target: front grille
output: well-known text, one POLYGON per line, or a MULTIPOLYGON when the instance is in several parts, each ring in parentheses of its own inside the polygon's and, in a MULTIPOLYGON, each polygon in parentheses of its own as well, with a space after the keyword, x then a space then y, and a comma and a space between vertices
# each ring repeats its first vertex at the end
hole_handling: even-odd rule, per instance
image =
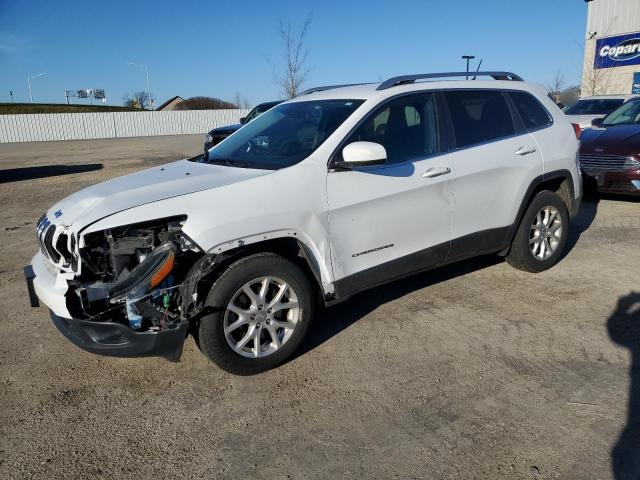
POLYGON ((63 231, 63 227, 51 223, 44 214, 38 221, 36 229, 39 245, 42 252, 48 259, 58 267, 66 271, 70 270, 75 271, 77 264, 75 256, 75 239, 72 233, 67 231, 63 231))
POLYGON ((602 155, 582 154, 580 157, 580 163, 583 170, 588 171, 618 171, 635 170, 640 169, 640 161, 630 156, 602 155))
POLYGON ((55 225, 50 225, 46 230, 43 238, 43 242, 45 250, 49 257, 54 263, 58 263, 61 257, 59 253, 55 249, 53 245, 53 238, 56 231, 55 225))

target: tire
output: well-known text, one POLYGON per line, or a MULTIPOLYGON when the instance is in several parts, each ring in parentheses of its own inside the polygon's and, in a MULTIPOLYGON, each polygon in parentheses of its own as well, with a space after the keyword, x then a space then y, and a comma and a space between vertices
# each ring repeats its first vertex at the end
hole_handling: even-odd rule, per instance
POLYGON ((307 333, 313 317, 314 297, 312 287, 305 273, 294 263, 274 253, 259 253, 241 259, 230 265, 213 284, 205 302, 212 312, 201 319, 197 332, 200 349, 210 360, 227 372, 240 375, 252 375, 271 369, 283 363, 295 352, 307 333), (277 292, 286 284, 287 288, 279 302, 268 308, 276 299, 277 292), (255 294, 251 298, 247 293, 246 286, 255 294), (244 346, 240 346, 248 335, 252 335, 244 346), (285 305, 293 306, 297 307, 275 310, 285 305), (266 282, 265 295, 261 297, 263 286, 266 282), (238 322, 242 324, 233 329, 238 322), (242 315, 234 312, 241 311, 242 315))
POLYGON ((533 198, 524 214, 512 241, 509 252, 506 257, 507 262, 512 266, 517 269, 533 273, 541 272, 550 268, 556 264, 562 256, 568 235, 569 219, 567 207, 559 195, 550 191, 541 191, 533 198), (547 218, 553 218, 549 226, 544 223, 547 218), (548 246, 553 246, 552 253, 548 254, 548 246), (546 212, 550 212, 550 216, 545 218, 546 212), (540 211, 542 217, 537 217, 540 211))

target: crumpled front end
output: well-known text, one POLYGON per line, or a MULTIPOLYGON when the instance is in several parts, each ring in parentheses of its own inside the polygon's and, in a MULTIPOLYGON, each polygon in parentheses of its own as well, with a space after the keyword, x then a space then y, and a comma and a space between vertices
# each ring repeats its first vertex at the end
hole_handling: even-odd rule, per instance
POLYGON ((63 335, 79 347, 91 352, 105 355, 131 357, 138 356, 162 356, 175 361, 179 358, 189 325, 189 313, 193 292, 186 288, 193 283, 189 277, 195 264, 203 257, 203 253, 197 245, 181 231, 187 216, 179 216, 124 226, 91 233, 77 238, 73 232, 62 225, 56 225, 44 216, 38 223, 37 230, 41 250, 34 256, 30 267, 25 268, 27 282, 35 296, 50 309, 53 322, 63 335))

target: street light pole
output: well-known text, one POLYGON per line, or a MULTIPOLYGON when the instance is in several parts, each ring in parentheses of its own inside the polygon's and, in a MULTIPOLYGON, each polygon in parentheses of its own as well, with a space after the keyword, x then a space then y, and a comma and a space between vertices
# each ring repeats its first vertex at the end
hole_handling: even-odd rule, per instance
POLYGON ((36 75, 27 77, 29 94, 30 99, 30 103, 33 103, 32 91, 31 86, 31 80, 36 79, 45 75, 47 74, 45 73, 41 73, 36 75))
POLYGON ((148 67, 147 65, 143 65, 139 64, 129 61, 126 62, 141 69, 143 69, 144 68, 146 75, 147 92, 151 108, 153 111, 153 101, 151 97, 150 86, 148 67))
POLYGON ((152 111, 153 109, 153 100, 151 96, 150 87, 149 76, 148 67, 149 66, 145 65, 146 78, 147 88, 148 95, 151 108, 152 111))
POLYGON ((470 60, 475 58, 475 56, 469 55, 463 55, 461 59, 466 60, 466 73, 467 73, 466 78, 468 81, 469 65, 470 60))

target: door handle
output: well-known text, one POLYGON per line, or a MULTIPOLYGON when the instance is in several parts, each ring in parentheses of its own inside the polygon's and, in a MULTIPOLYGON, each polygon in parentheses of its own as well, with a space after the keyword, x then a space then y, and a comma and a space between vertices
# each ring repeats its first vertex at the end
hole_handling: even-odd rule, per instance
POLYGON ((452 171, 449 167, 432 167, 427 170, 422 174, 422 178, 432 178, 448 174, 452 171))
POLYGON ((530 154, 536 152, 536 148, 532 147, 526 147, 522 146, 517 149, 513 154, 522 156, 530 154))

